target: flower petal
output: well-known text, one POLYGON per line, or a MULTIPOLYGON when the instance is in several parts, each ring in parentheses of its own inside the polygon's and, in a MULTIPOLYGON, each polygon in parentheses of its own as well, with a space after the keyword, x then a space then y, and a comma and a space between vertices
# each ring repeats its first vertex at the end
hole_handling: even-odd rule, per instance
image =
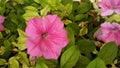
POLYGON ((66 46, 68 43, 68 39, 67 34, 65 30, 63 30, 57 34, 50 34, 50 37, 48 39, 52 40, 50 41, 53 42, 57 45, 59 46, 57 47, 62 47, 62 48, 66 46))
POLYGON ((5 18, 5 17, 0 15, 0 24, 2 24, 4 22, 5 18))
POLYGON ((46 15, 45 21, 50 23, 47 23, 47 26, 46 26, 48 30, 46 31, 50 32, 54 32, 52 33, 59 31, 63 29, 64 25, 63 23, 57 15, 48 15, 47 17, 46 15))
POLYGON ((42 56, 42 52, 40 46, 39 48, 40 42, 39 43, 35 43, 33 40, 29 39, 26 41, 27 49, 27 53, 33 56, 42 56))
POLYGON ((116 9, 115 8, 115 13, 120 14, 120 7, 116 9))
POLYGON ((41 46, 43 49, 43 54, 46 59, 58 59, 58 58, 60 55, 62 48, 54 43, 55 42, 51 42, 51 40, 45 40, 44 42, 45 46, 41 46))
POLYGON ((4 29, 4 28, 3 24, 0 24, 0 31, 3 31, 4 29))
POLYGON ((41 37, 42 33, 45 32, 45 26, 43 20, 40 18, 37 17, 35 18, 30 19, 27 26, 25 31, 28 36, 31 37, 41 37))
POLYGON ((106 16, 110 15, 114 13, 114 10, 108 9, 101 9, 101 14, 102 16, 106 16))

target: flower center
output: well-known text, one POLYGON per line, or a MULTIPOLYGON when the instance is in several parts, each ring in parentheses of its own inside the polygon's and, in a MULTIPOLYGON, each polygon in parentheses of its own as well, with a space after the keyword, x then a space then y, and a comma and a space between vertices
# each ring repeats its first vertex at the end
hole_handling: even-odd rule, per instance
POLYGON ((114 6, 112 6, 112 9, 115 10, 117 8, 114 6))
POLYGON ((115 27, 114 29, 113 27, 112 32, 117 32, 118 31, 115 27))
POLYGON ((43 39, 47 38, 48 33, 47 35, 47 33, 43 33, 42 36, 43 39))

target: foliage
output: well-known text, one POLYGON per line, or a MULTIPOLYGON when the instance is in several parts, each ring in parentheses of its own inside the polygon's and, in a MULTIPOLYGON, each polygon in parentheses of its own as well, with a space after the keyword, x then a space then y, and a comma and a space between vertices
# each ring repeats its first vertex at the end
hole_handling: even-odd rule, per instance
POLYGON ((97 6, 97 9, 96 6, 97 2, 90 2, 90 0, 73 1, 74 0, 0 0, 0 15, 2 15, 6 17, 4 24, 5 28, 4 31, 0 32, 0 68, 36 68, 85 68, 105 68, 110 66, 113 67, 120 67, 120 56, 119 52, 120 50, 118 45, 118 48, 114 42, 104 43, 100 41, 97 41, 93 36, 95 32, 100 26, 100 24, 106 21, 112 22, 113 21, 120 23, 120 15, 116 14, 114 14, 108 17, 104 17, 100 16, 100 13, 97 6), (43 18, 48 14, 57 14, 61 19, 64 23, 67 34, 69 41, 68 45, 63 49, 61 54, 58 60, 50 59, 44 59, 44 57, 37 57, 36 62, 32 62, 31 60, 31 56, 27 54, 26 41, 27 37, 25 33, 25 29, 29 18, 37 17, 41 17, 43 18))

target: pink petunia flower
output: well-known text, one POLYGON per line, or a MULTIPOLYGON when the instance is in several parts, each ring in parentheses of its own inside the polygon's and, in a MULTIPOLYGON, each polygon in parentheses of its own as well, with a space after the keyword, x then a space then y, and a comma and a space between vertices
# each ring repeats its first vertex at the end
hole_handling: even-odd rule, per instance
POLYGON ((106 22, 102 24, 101 25, 100 30, 99 28, 97 32, 96 30, 96 34, 95 32, 94 37, 95 37, 99 40, 103 41, 107 43, 108 42, 112 42, 113 41, 118 45, 120 45, 120 25, 117 23, 113 23, 111 24, 110 22, 106 22))
POLYGON ((66 30, 64 29, 64 25, 63 23, 57 15, 47 15, 44 19, 37 17, 30 19, 27 26, 25 31, 28 37, 26 44, 27 46, 27 53, 33 56, 43 56, 47 59, 58 59, 58 58, 60 55, 62 48, 63 48, 68 44, 68 40, 66 30))
POLYGON ((4 30, 3 21, 4 23, 5 17, 0 15, 0 32, 4 30))
POLYGON ((101 9, 100 10, 101 16, 106 16, 110 15, 114 13, 120 14, 120 0, 102 0, 102 1, 98 3, 98 5, 101 9))

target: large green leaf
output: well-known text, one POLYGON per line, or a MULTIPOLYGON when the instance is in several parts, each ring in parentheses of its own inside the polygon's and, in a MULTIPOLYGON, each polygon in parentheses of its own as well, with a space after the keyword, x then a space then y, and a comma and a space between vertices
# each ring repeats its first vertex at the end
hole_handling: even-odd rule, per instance
POLYGON ((45 60, 45 64, 49 67, 47 68, 57 68, 58 66, 59 65, 57 60, 53 60, 52 59, 48 60, 45 60))
POLYGON ((69 27, 66 27, 68 39, 69 39, 69 42, 67 47, 69 47, 73 45, 75 45, 75 39, 73 30, 69 27))
POLYGON ((81 52, 83 54, 87 57, 90 58, 92 58, 91 53, 91 52, 95 50, 96 46, 94 42, 95 41, 87 40, 79 40, 76 44, 78 45, 81 52))
POLYGON ((39 58, 38 58, 36 63, 36 67, 34 68, 48 68, 46 64, 45 64, 43 59, 39 58))
POLYGON ((75 68, 86 68, 89 63, 90 63, 90 59, 89 59, 86 57, 81 55, 79 58, 78 62, 76 63, 75 68))
POLYGON ((71 68, 75 65, 79 58, 80 54, 80 52, 78 48, 76 47, 78 46, 72 46, 66 50, 62 55, 60 62, 60 64, 61 68, 71 68))
POLYGON ((115 58, 117 54, 118 49, 115 43, 113 42, 109 42, 111 43, 108 43, 102 46, 102 49, 101 47, 99 54, 98 52, 98 57, 99 57, 107 64, 111 64, 115 58))
POLYGON ((106 68, 104 61, 99 58, 94 59, 92 62, 90 62, 87 67, 88 68, 106 68))

